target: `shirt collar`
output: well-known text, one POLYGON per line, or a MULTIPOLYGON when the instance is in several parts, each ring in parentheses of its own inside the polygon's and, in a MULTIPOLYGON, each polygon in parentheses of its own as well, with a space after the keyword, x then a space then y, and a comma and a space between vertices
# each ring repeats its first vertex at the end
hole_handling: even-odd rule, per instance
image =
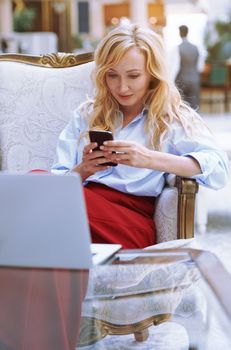
MULTIPOLYGON (((148 112, 148 107, 146 106, 144 106, 141 112, 134 118, 132 122, 133 122, 142 118, 142 117, 146 117, 146 116, 148 112)), ((119 110, 119 115, 122 121, 123 115, 124 114, 120 111, 119 110)))

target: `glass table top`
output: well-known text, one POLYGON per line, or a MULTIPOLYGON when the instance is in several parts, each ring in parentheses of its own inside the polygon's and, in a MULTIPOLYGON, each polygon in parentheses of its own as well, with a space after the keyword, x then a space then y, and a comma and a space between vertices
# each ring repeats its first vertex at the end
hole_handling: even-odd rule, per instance
POLYGON ((228 297, 231 292, 231 276, 216 255, 208 251, 193 248, 189 247, 154 249, 142 251, 121 251, 115 255, 110 264, 98 265, 89 271, 87 292, 82 305, 82 314, 80 331, 77 350, 132 349, 181 350, 186 349, 209 350, 231 350, 231 339, 229 334, 231 327, 231 302, 228 297))

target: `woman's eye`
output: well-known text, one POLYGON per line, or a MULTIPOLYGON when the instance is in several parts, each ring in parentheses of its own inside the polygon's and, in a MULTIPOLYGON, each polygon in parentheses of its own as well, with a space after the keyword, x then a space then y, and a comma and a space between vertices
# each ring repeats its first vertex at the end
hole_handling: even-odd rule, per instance
POLYGON ((138 78, 140 76, 138 75, 130 75, 129 78, 134 79, 138 78))
POLYGON ((109 73, 107 76, 110 78, 116 78, 118 76, 115 74, 109 73))

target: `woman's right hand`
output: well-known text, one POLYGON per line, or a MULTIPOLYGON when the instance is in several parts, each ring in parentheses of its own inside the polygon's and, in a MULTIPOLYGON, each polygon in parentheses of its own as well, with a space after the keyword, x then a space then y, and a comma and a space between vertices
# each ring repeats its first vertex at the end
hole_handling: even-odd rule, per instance
POLYGON ((70 171, 79 173, 82 179, 82 181, 86 180, 88 177, 96 173, 96 172, 105 170, 109 168, 110 166, 101 165, 106 162, 106 160, 101 150, 97 150, 93 151, 97 146, 97 143, 90 143, 84 147, 83 152, 82 162, 74 167, 74 168, 70 171))

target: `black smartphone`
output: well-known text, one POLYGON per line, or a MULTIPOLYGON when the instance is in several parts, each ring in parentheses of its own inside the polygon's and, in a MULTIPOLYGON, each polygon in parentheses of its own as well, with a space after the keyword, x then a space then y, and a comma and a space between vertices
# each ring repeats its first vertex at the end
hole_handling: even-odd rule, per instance
MULTIPOLYGON (((89 133, 89 137, 91 142, 97 142, 98 146, 98 147, 93 150, 100 150, 100 146, 104 144, 103 143, 104 141, 113 140, 113 136, 112 132, 108 131, 94 130, 90 130, 89 133)), ((106 162, 101 165, 116 166, 118 165, 118 164, 111 162, 106 162)))

